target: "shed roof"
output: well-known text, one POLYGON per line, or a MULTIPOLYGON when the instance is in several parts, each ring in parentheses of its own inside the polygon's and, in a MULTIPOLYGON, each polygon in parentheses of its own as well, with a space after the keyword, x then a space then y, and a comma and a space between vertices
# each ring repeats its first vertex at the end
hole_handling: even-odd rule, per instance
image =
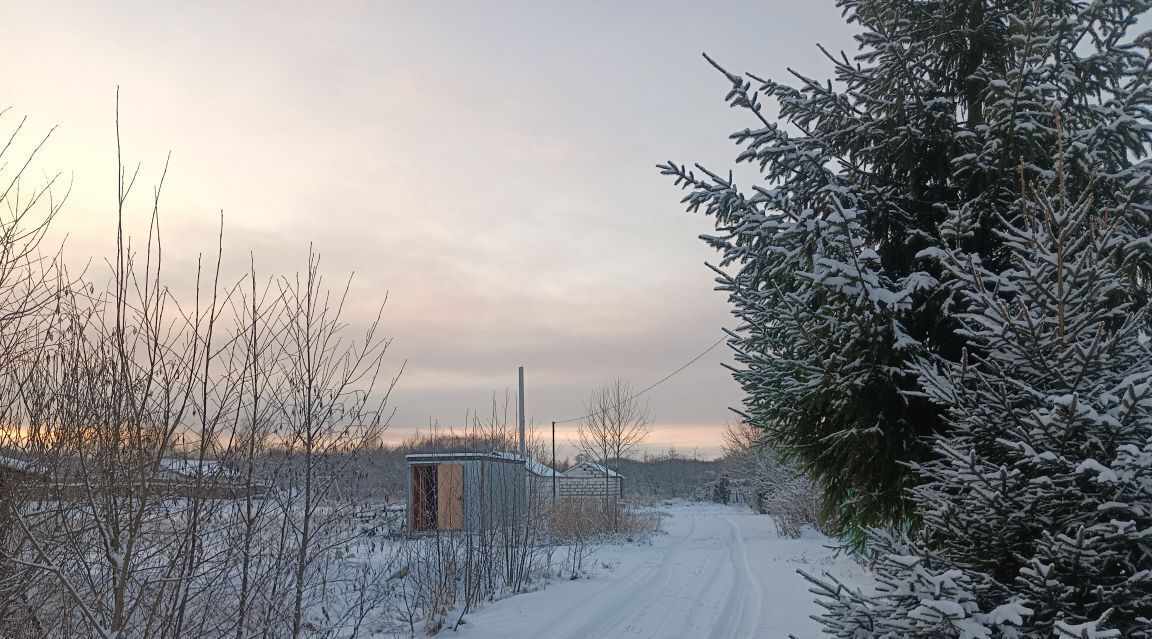
POLYGON ((417 453, 406 455, 406 459, 410 462, 445 460, 463 461, 468 460, 494 460, 515 463, 523 463, 527 471, 539 476, 549 477, 562 475, 552 468, 529 457, 525 458, 516 453, 497 451, 489 452, 425 453, 417 453))
POLYGON ((491 452, 456 452, 452 453, 416 453, 405 455, 406 460, 410 462, 435 461, 439 460, 448 461, 485 460, 491 461, 510 462, 513 463, 523 461, 518 458, 514 459, 507 457, 505 453, 491 452))

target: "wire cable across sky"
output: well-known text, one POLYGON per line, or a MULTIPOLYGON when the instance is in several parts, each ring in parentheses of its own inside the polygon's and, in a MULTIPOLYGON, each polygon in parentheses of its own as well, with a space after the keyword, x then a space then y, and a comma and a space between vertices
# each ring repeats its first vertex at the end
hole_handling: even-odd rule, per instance
POLYGON ((715 342, 686 363, 659 380, 609 409, 594 412, 589 414, 574 418, 553 421, 553 424, 561 424, 580 421, 590 417, 600 412, 613 409, 628 403, 642 396, 690 366, 716 347, 729 338, 726 335, 715 342))

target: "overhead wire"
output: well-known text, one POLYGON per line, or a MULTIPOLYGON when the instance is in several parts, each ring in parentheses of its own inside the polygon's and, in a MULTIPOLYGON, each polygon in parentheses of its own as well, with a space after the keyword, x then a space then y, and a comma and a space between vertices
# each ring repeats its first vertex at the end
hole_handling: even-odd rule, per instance
POLYGON ((729 338, 725 335, 689 361, 659 380, 628 398, 611 407, 601 409, 583 416, 562 420, 556 420, 552 424, 561 424, 585 420, 598 414, 606 412, 627 404, 632 401, 644 395, 687 368, 693 364, 729 338))

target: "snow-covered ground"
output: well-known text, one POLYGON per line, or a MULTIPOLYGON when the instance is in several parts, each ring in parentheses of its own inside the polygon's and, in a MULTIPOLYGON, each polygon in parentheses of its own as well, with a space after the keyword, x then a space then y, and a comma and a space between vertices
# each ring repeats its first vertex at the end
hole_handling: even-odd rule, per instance
POLYGON ((746 508, 696 503, 663 506, 665 533, 654 536, 650 542, 606 547, 596 553, 592 578, 551 583, 546 589, 498 601, 467 617, 457 632, 443 631, 448 636, 509 639, 612 637, 693 638, 782 638, 793 632, 800 637, 819 637, 819 629, 809 616, 819 611, 798 568, 815 573, 830 572, 850 584, 867 580, 866 572, 848 557, 837 555, 830 541, 815 533, 800 539, 779 539, 770 518, 751 514, 746 508))

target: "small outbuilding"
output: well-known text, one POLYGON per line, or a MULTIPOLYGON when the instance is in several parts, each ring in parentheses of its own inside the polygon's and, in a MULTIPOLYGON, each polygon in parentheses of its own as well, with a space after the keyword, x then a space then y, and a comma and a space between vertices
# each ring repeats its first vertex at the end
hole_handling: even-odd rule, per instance
POLYGON ((19 494, 26 497, 32 494, 42 495, 46 493, 48 474, 43 467, 35 463, 10 457, 0 456, 0 502, 12 502, 14 495, 19 494))
POLYGON ((162 458, 159 461, 156 479, 164 481, 190 481, 198 479, 237 481, 238 477, 236 473, 222 466, 219 461, 207 459, 162 458))
POLYGON ((428 453, 407 455, 409 483, 408 498, 408 522, 410 531, 418 533, 444 531, 477 532, 511 524, 520 520, 525 510, 525 461, 517 456, 500 453, 470 453, 428 453))
POLYGON ((182 497, 195 496, 218 499, 240 499, 249 496, 256 498, 265 498, 266 487, 259 485, 249 486, 240 474, 224 466, 220 461, 208 459, 162 458, 159 462, 157 472, 153 481, 154 488, 169 497, 182 497))
POLYGON ((586 461, 577 464, 562 473, 559 485, 559 498, 594 498, 615 500, 623 496, 623 476, 617 472, 595 463, 586 461))

